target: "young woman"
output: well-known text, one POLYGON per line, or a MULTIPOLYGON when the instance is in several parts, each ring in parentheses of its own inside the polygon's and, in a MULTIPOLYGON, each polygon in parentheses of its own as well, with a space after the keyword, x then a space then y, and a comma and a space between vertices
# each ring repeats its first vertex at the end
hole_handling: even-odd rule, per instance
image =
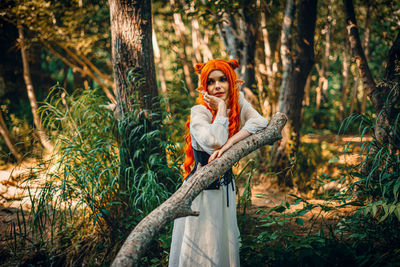
MULTIPOLYGON (((234 70, 239 67, 237 60, 226 61, 221 59, 215 59, 203 64, 196 64, 195 69, 200 76, 201 87, 197 90, 201 92, 197 100, 198 105, 192 107, 190 117, 186 125, 189 131, 186 141, 185 179, 190 179, 191 174, 195 172, 198 163, 204 165, 220 156, 234 144, 246 137, 266 127, 268 122, 244 99, 243 93, 239 93, 237 76, 234 70), (194 162, 194 169, 190 169, 194 162)), ((207 189, 202 192, 194 200, 192 204, 192 210, 200 211, 200 215, 196 217, 192 216, 176 219, 174 224, 169 263, 170 267, 203 266, 228 267, 239 266, 239 233, 237 225, 236 210, 235 185, 231 169, 223 175, 207 189)))

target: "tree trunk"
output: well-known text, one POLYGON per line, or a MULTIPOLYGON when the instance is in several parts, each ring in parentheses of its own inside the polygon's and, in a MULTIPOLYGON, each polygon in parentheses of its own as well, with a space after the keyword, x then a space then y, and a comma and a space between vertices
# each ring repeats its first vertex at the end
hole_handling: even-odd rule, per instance
POLYGON ((218 177, 232 167, 233 164, 254 150, 268 144, 272 144, 281 137, 280 133, 286 122, 286 116, 278 112, 271 120, 268 126, 265 130, 250 136, 236 144, 222 155, 220 158, 204 166, 199 166, 195 174, 187 181, 168 199, 143 219, 133 230, 126 240, 113 262, 111 266, 137 266, 141 257, 146 250, 149 244, 164 226, 176 218, 188 216, 198 216, 200 212, 191 210, 191 204, 195 197, 199 195, 201 191, 208 187, 218 177))
POLYGON ((296 6, 295 4, 295 0, 287 0, 287 2, 284 16, 283 21, 281 35, 281 47, 280 47, 282 67, 283 70, 282 79, 279 96, 279 110, 281 110, 281 106, 283 103, 284 90, 287 88, 287 84, 289 80, 289 74, 291 70, 293 62, 291 56, 291 31, 294 19, 296 6))
POLYGON ((156 84, 154 60, 152 41, 152 29, 151 4, 150 0, 109 0, 112 41, 112 53, 114 76, 119 113, 123 114, 132 110, 133 106, 135 93, 138 94, 138 101, 141 109, 151 112, 159 111, 159 107, 157 99, 158 93, 156 84), (131 80, 128 79, 128 71, 131 75, 131 80))
POLYGON ((349 46, 347 41, 345 41, 345 47, 343 53, 342 69, 341 92, 341 101, 339 109, 339 119, 341 123, 343 121, 345 116, 346 116, 346 110, 347 94, 349 83, 350 62, 349 53, 349 46))
POLYGON ((166 97, 167 98, 168 97, 167 92, 167 87, 166 82, 165 73, 163 65, 160 51, 157 40, 156 35, 154 29, 152 31, 152 37, 153 47, 155 58, 155 60, 157 65, 159 76, 161 86, 161 90, 165 98, 166 97))
MULTIPOLYGON (((278 72, 278 64, 274 57, 272 52, 270 43, 268 30, 267 28, 266 11, 261 12, 261 30, 263 38, 264 46, 265 66, 266 74, 268 82, 269 98, 267 99, 262 99, 261 103, 268 101, 270 113, 269 111, 269 116, 276 113, 277 111, 276 107, 278 106, 278 88, 277 84, 278 76, 277 78, 278 72)), ((263 104, 262 105, 262 109, 266 109, 263 104)))
POLYGON ((15 147, 12 141, 10 132, 9 132, 6 124, 3 118, 1 108, 0 109, 0 134, 2 135, 5 142, 10 151, 17 161, 20 162, 22 158, 22 156, 15 147))
POLYGON ((258 13, 254 11, 257 9, 254 3, 243 6, 245 7, 242 10, 242 16, 244 20, 240 27, 244 41, 242 57, 240 63, 242 67, 241 70, 241 77, 245 82, 243 86, 251 90, 253 94, 258 95, 256 86, 255 69, 255 63, 256 43, 258 35, 258 13))
MULTIPOLYGON (((367 8, 365 21, 364 32, 363 44, 362 45, 364 49, 366 58, 368 61, 369 57, 369 42, 370 38, 371 16, 371 9, 372 9, 370 1, 367 1, 367 8)), ((364 90, 361 104, 361 113, 364 114, 366 113, 366 105, 367 95, 364 90)))
MULTIPOLYGON (((279 107, 280 112, 287 114, 288 118, 288 123, 283 132, 283 136, 282 140, 273 157, 274 161, 274 168, 278 168, 281 171, 288 166, 290 158, 294 156, 297 151, 300 141, 301 115, 304 92, 304 87, 308 76, 314 63, 314 40, 316 16, 317 4, 317 0, 303 0, 298 4, 297 13, 297 23, 296 56, 293 60, 287 56, 283 59, 289 62, 289 69, 286 76, 282 82, 283 86, 281 91, 279 107)), ((292 179, 283 172, 278 178, 279 183, 290 187, 293 186, 292 179)), ((283 42, 282 40, 283 46, 289 46, 283 42)))
POLYGON ((357 94, 359 90, 358 91, 359 86, 359 82, 360 78, 358 73, 357 72, 354 76, 354 82, 350 99, 350 109, 349 114, 352 115, 355 111, 355 107, 358 103, 358 99, 357 94))
MULTIPOLYGON (((132 179, 130 169, 135 164, 132 160, 132 155, 136 146, 131 141, 134 134, 133 129, 138 126, 135 124, 134 110, 138 108, 144 112, 148 131, 161 129, 161 122, 160 108, 156 83, 152 38, 151 0, 109 0, 111 25, 112 43, 112 53, 114 76, 117 94, 117 110, 114 112, 119 116, 120 150, 120 171, 118 183, 122 197, 130 198, 124 194, 129 184, 135 183, 132 179)), ((160 154, 164 153, 161 147, 160 154)))
MULTIPOLYGON (((203 62, 207 62, 212 59, 213 59, 213 56, 211 51, 208 45, 208 34, 207 29, 205 30, 204 39, 203 37, 200 30, 200 26, 199 22, 195 16, 194 15, 191 19, 192 33, 192 43, 194 51, 194 56, 197 62, 198 63, 203 62)), ((195 13, 195 3, 194 0, 191 4, 191 12, 195 13)))
POLYGON ((36 127, 40 142, 45 149, 49 152, 53 151, 53 146, 47 136, 43 128, 38 112, 38 106, 35 94, 30 72, 28 55, 26 45, 25 47, 24 33, 22 25, 18 25, 19 41, 20 47, 23 66, 23 77, 27 88, 28 98, 30 102, 31 108, 32 113, 35 127, 36 127))
POLYGON ((375 128, 375 133, 376 137, 379 141, 384 142, 388 136, 385 127, 389 124, 387 112, 381 112, 385 104, 385 92, 379 90, 385 88, 377 88, 374 80, 371 73, 362 47, 359 35, 357 23, 355 15, 354 8, 352 0, 343 0, 346 14, 346 19, 348 35, 350 45, 352 53, 355 58, 359 73, 361 79, 364 87, 364 89, 372 103, 375 110, 376 114, 380 114, 377 119, 377 124, 375 128))
MULTIPOLYGON (((201 41, 202 37, 200 35, 200 28, 198 20, 193 16, 192 15, 191 21, 192 41, 193 52, 195 60, 197 63, 201 63, 203 61, 200 48, 201 48, 201 41)), ((195 7, 195 2, 191 2, 190 5, 190 11, 193 15, 196 12, 195 7)))
POLYGON ((255 55, 258 30, 258 14, 256 6, 256 1, 252 0, 240 10, 240 16, 232 13, 224 13, 222 22, 217 25, 218 32, 225 46, 229 56, 229 58, 233 58, 238 59, 241 67, 239 71, 239 78, 245 81, 245 82, 241 89, 245 92, 245 96, 254 106, 258 107, 259 105, 256 88, 255 67, 255 55))
POLYGON ((324 28, 325 40, 325 46, 324 53, 322 58, 321 67, 319 71, 319 79, 317 91, 320 93, 319 100, 317 103, 316 108, 319 109, 321 102, 324 103, 328 100, 328 79, 327 75, 329 66, 329 61, 331 41, 332 15, 332 10, 333 0, 329 0, 327 4, 327 20, 324 28))
MULTIPOLYGON (((191 77, 192 73, 194 73, 193 65, 198 62, 194 62, 193 60, 189 60, 187 49, 188 42, 186 36, 185 30, 185 26, 184 24, 180 13, 174 11, 173 16, 174 21, 173 24, 174 29, 176 34, 179 38, 183 51, 181 59, 182 59, 183 70, 184 70, 185 81, 191 95, 194 96, 195 94, 194 89, 195 91, 195 85, 191 77)), ((177 7, 175 0, 170 0, 171 5, 175 10, 177 7)), ((192 59, 191 55, 189 59, 192 59)))

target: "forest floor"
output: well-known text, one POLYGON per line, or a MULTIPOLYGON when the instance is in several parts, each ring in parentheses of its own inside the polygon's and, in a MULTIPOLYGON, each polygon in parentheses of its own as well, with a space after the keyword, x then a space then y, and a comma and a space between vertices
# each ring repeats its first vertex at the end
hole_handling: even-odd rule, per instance
MULTIPOLYGON (((22 182, 29 177, 30 170, 35 167, 36 162, 33 160, 27 160, 18 166, 10 165, 0 166, 0 247, 13 240, 12 231, 12 225, 17 225, 18 219, 22 220, 21 212, 25 213, 25 218, 27 218, 31 209, 29 192, 26 188, 26 183, 22 182)), ((254 177, 251 188, 251 206, 246 213, 256 218, 258 209, 267 209, 278 205, 284 201, 293 202, 294 198, 292 194, 299 196, 308 202, 317 206, 326 204, 325 200, 316 198, 315 195, 323 195, 325 191, 332 190, 341 190, 341 184, 331 183, 322 188, 316 189, 306 194, 292 190, 278 188, 276 184, 267 176, 262 176, 254 177), (259 198, 262 193, 265 197, 259 198)), ((359 149, 355 149, 349 153, 342 153, 346 149, 346 145, 350 143, 352 147, 360 147, 360 139, 355 137, 345 136, 308 134, 303 137, 302 142, 322 147, 322 157, 327 159, 332 158, 337 158, 333 162, 322 162, 314 174, 315 178, 323 173, 335 176, 340 175, 341 169, 339 167, 345 165, 350 166, 359 162, 359 149)), ((337 210, 325 212, 321 212, 321 208, 317 207, 302 217, 305 225, 301 226, 292 221, 288 226, 296 233, 300 235, 305 235, 314 231, 313 227, 323 223, 327 224, 335 222, 339 218, 352 213, 354 209, 348 208, 342 208, 337 210)), ((303 203, 291 206, 286 212, 292 212, 302 207, 303 203)), ((40 190, 41 184, 30 184, 31 191, 40 190)), ((3 250, 0 249, 0 263, 5 256, 3 250)), ((239 192, 243 191, 239 184, 239 192)))

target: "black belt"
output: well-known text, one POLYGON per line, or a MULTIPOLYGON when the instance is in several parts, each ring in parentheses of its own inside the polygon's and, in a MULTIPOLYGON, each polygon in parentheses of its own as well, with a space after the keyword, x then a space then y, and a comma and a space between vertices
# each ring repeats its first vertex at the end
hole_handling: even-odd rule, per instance
POLYGON ((221 179, 214 182, 208 187, 204 190, 218 190, 222 185, 226 185, 227 199, 227 207, 229 207, 229 189, 228 185, 231 184, 232 186, 232 190, 235 191, 233 180, 233 174, 231 169, 221 177, 221 179), (230 172, 229 174, 227 173, 230 172))

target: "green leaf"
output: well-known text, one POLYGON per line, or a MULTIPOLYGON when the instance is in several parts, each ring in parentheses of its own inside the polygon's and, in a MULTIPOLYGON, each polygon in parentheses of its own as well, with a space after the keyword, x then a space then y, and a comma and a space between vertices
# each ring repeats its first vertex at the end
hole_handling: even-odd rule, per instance
POLYGON ((372 206, 372 212, 371 213, 373 217, 375 217, 377 212, 377 207, 374 203, 372 206))
POLYGON ((300 218, 296 218, 295 223, 299 225, 303 226, 304 222, 304 220, 300 218))
POLYGON ((400 221, 400 203, 399 203, 394 211, 394 213, 399 221, 400 221))

